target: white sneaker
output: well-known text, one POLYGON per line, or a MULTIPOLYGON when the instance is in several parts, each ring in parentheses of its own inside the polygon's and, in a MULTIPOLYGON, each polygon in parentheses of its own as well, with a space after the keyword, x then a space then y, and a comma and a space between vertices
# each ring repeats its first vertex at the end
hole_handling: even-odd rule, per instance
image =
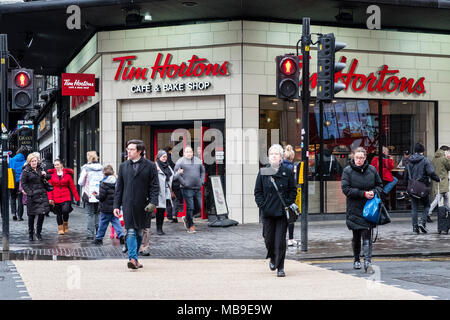
POLYGON ((186 230, 189 231, 189 229, 187 221, 185 216, 183 216, 182 219, 183 222, 186 230))
POLYGON ((289 239, 288 242, 288 246, 292 246, 296 245, 296 241, 292 239, 289 239))

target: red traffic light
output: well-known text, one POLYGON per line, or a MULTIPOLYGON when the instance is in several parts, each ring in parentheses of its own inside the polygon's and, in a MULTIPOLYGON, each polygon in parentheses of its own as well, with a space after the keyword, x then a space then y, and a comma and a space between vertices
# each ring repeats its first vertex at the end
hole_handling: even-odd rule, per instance
POLYGON ((281 67, 281 72, 286 75, 291 75, 295 73, 297 68, 295 61, 291 58, 284 58, 281 62, 280 69, 281 67))
POLYGON ((16 75, 15 80, 16 86, 20 88, 24 88, 28 86, 30 83, 30 79, 29 75, 25 72, 21 72, 16 75))

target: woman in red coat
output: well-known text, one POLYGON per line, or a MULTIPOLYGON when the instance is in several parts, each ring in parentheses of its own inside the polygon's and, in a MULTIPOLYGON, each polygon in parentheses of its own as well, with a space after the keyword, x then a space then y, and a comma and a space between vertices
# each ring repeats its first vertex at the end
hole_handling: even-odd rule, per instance
POLYGON ((71 206, 71 192, 77 202, 80 198, 73 181, 73 170, 68 168, 64 168, 63 164, 61 160, 55 160, 54 165, 55 169, 49 169, 48 171, 51 176, 50 182, 54 188, 52 192, 48 192, 48 197, 51 205, 54 205, 54 212, 57 217, 58 231, 58 235, 66 233, 69 231, 68 223, 69 213, 73 210, 71 206))

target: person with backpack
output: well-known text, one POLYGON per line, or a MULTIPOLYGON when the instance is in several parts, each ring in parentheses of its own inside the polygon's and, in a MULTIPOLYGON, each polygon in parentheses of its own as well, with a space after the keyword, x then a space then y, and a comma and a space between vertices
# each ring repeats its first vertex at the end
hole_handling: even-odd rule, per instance
POLYGON ((12 157, 9 161, 9 168, 13 169, 15 181, 15 188, 10 190, 10 204, 12 216, 14 221, 18 220, 23 222, 23 214, 24 210, 22 198, 23 193, 19 191, 19 187, 20 179, 24 165, 26 161, 25 156, 26 152, 26 148, 22 146, 17 150, 16 156, 12 157))
POLYGON ((431 161, 424 156, 425 148, 421 143, 416 143, 414 149, 414 154, 410 156, 408 165, 405 167, 404 178, 408 185, 407 189, 411 199, 411 207, 412 211, 411 214, 412 218, 413 232, 417 234, 421 231, 425 233, 429 232, 426 228, 427 219, 430 206, 429 190, 430 186, 430 178, 437 182, 441 182, 439 176, 436 174, 431 161), (418 207, 420 203, 423 207, 423 211, 420 224, 418 222, 418 207), (420 194, 412 192, 409 184, 414 184, 418 187, 414 189, 422 191, 420 194))
POLYGON ((430 206, 429 212, 428 213, 427 222, 432 222, 430 217, 435 207, 439 206, 442 197, 444 201, 444 205, 448 211, 450 211, 449 198, 449 182, 450 160, 450 148, 444 145, 439 148, 436 152, 432 161, 432 164, 435 169, 436 174, 441 178, 439 183, 432 181, 432 194, 434 197, 434 199, 430 206))
POLYGON ((102 174, 103 166, 99 162, 98 156, 96 151, 87 151, 87 159, 88 163, 82 166, 78 183, 82 188, 82 199, 85 205, 85 211, 87 215, 87 229, 88 231, 87 240, 93 240, 97 232, 99 219, 98 210, 98 206, 99 202, 94 193, 98 194, 100 182, 103 178, 103 172, 102 174))

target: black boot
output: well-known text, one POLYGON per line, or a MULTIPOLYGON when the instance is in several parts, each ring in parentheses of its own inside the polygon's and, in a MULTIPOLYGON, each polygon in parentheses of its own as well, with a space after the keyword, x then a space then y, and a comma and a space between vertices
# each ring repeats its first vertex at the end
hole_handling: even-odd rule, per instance
MULTIPOLYGON (((358 240, 352 239, 352 246, 354 257, 354 266, 356 262, 360 262, 361 248, 361 243, 359 238, 358 240)), ((359 268, 360 270, 360 267, 359 268)))
POLYGON ((365 240, 363 241, 364 261, 364 268, 366 273, 370 273, 370 274, 374 273, 374 271, 371 263, 372 249, 372 245, 370 241, 371 240, 365 240))
POLYGON ((162 225, 158 226, 157 227, 157 234, 160 235, 164 235, 165 234, 162 229, 162 225))
POLYGON ((34 230, 29 230, 29 241, 34 241, 34 230))

